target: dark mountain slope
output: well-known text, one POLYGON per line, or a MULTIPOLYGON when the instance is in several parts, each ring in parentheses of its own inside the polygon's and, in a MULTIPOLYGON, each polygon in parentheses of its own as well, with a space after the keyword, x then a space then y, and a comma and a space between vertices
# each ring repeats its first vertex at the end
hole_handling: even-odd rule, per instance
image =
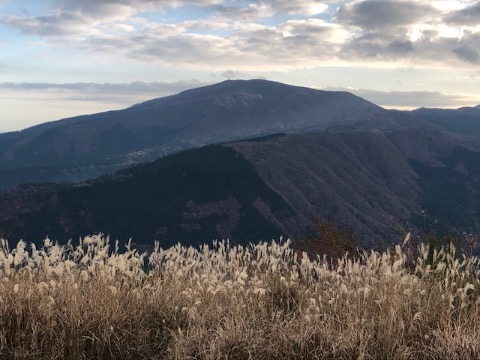
POLYGON ((0 206, 6 210, 0 220, 0 228, 12 239, 24 239, 28 241, 39 241, 46 235, 56 239, 76 238, 89 233, 103 232, 126 242, 131 236, 138 242, 152 243, 154 239, 161 240, 164 247, 180 241, 185 244, 195 244, 217 238, 229 237, 234 241, 244 242, 270 239, 286 232, 282 224, 286 217, 293 216, 294 212, 280 197, 263 183, 253 166, 231 149, 220 146, 209 146, 193 151, 188 151, 145 165, 135 167, 84 185, 70 186, 53 185, 40 187, 24 187, 6 195, 0 200, 0 206))
POLYGON ((6 188, 19 183, 48 180, 55 181, 79 181, 110 172, 135 163, 151 160, 169 153, 206 144, 235 139, 252 137, 282 132, 300 132, 333 128, 365 129, 378 128, 390 128, 395 125, 384 109, 346 92, 329 92, 293 86, 262 80, 241 81, 237 80, 186 91, 176 95, 145 102, 120 111, 114 111, 62 120, 33 127, 16 133, 0 134, 0 188, 6 188))
POLYGON ((430 125, 433 126, 464 135, 471 135, 480 136, 480 113, 477 108, 469 108, 467 107, 454 110, 450 109, 420 109, 413 111, 414 115, 430 125))
POLYGON ((422 108, 411 111, 400 111, 394 110, 390 111, 390 116, 394 118, 399 127, 423 127, 432 128, 440 130, 445 130, 462 136, 473 137, 480 137, 480 114, 479 107, 464 107, 457 109, 434 109, 422 108))
MULTIPOLYGON (((411 159, 411 165, 418 175, 422 189, 421 203, 427 211, 428 218, 436 221, 439 231, 447 232, 457 230, 475 234, 480 233, 480 153, 463 147, 456 147, 453 151, 443 156, 440 161, 446 166, 433 166, 411 159)), ((415 216, 411 219, 420 226, 424 223, 424 218, 415 216)))
POLYGON ((360 239, 360 244, 366 246, 396 242, 400 239, 399 233, 414 226, 423 227, 425 218, 421 211, 426 210, 429 222, 436 220, 445 226, 442 230, 480 232, 480 152, 452 134, 429 129, 403 129, 384 133, 380 131, 333 132, 281 135, 209 146, 169 156, 148 164, 133 167, 82 185, 58 185, 26 186, 0 195, 0 229, 14 241, 23 238, 29 241, 40 240, 47 234, 62 241, 100 231, 126 242, 132 236, 137 243, 151 244, 155 238, 165 246, 180 241, 187 245, 228 237, 237 242, 267 240, 283 235, 297 237, 311 231, 311 221, 330 219, 340 226, 351 227, 360 239))

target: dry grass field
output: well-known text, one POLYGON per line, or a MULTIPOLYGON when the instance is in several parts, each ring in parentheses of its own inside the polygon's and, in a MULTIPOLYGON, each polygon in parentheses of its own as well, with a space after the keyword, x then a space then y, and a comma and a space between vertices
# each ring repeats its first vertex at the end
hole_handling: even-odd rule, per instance
POLYGON ((205 245, 198 249, 177 246, 164 250, 158 247, 148 257, 130 249, 109 251, 109 240, 99 235, 84 238, 78 246, 59 246, 46 239, 42 248, 28 247, 22 241, 12 250, 3 239, 0 248, 0 359, 476 359, 480 358, 480 284, 479 259, 455 253, 454 246, 435 250, 423 245, 415 247, 408 243, 385 252, 363 252, 331 261, 325 257, 313 259, 293 250, 290 242, 264 243, 247 247, 231 247, 225 242, 214 243, 211 248, 205 245))

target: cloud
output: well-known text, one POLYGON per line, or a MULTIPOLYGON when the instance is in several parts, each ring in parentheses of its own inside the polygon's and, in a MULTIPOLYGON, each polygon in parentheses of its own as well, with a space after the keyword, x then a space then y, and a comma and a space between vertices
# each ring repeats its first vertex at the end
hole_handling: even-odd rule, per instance
POLYGON ((480 1, 475 3, 460 10, 454 12, 445 17, 445 21, 452 24, 459 25, 470 25, 474 26, 480 24, 480 1))
POLYGON ((355 26, 365 30, 382 29, 388 30, 392 28, 413 24, 430 17, 437 12, 433 7, 413 1, 377 0, 368 0, 358 2, 348 3, 340 7, 337 14, 338 21, 343 24, 355 26))
MULTIPOLYGON (((336 46, 332 41, 338 38, 336 26, 317 19, 308 20, 292 20, 272 27, 248 25, 226 36, 192 33, 188 31, 193 24, 191 22, 172 25, 161 24, 145 27, 142 32, 124 36, 114 36, 101 34, 90 36, 87 41, 81 44, 87 50, 105 54, 120 52, 126 57, 143 62, 182 66, 206 70, 228 70, 233 67, 242 71, 250 71, 275 66, 280 68, 310 67, 330 58, 336 46)), ((211 27, 222 28, 222 23, 212 23, 211 27)))
POLYGON ((260 1, 237 5, 236 6, 221 4, 212 7, 212 10, 224 17, 232 19, 253 20, 272 17, 279 14, 288 15, 314 16, 325 12, 329 8, 328 3, 333 3, 335 0, 298 0, 294 1, 288 0, 272 0, 268 1, 260 1))
POLYGON ((445 35, 443 27, 428 26, 426 30, 421 30, 412 41, 409 32, 403 31, 396 33, 377 31, 355 36, 343 43, 340 52, 340 57, 346 61, 357 61, 362 62, 366 60, 391 64, 396 63, 403 66, 425 67, 470 66, 478 64, 479 60, 478 48, 480 50, 480 33, 463 32, 461 37, 449 36, 445 35))
POLYGON ((446 1, 408 0, 358 0, 354 1, 276 0, 253 1, 183 0, 172 1, 158 0, 57 0, 48 15, 34 17, 10 16, 0 18, 1 22, 29 34, 41 37, 52 47, 75 49, 107 58, 166 66, 180 66, 188 69, 226 71, 233 68, 242 71, 275 69, 280 71, 321 66, 329 66, 338 62, 371 64, 372 60, 402 66, 424 66, 431 64, 450 66, 454 63, 469 67, 478 63, 478 28, 456 25, 462 16, 470 20, 467 10, 477 11, 478 2, 462 10, 441 10, 439 4, 446 1), (177 9, 188 4, 196 11, 194 19, 180 20, 166 10, 177 9), (336 16, 329 14, 340 3, 336 16), (143 16, 154 8, 154 16, 143 16), (320 19, 313 15, 319 12, 324 12, 320 19), (450 22, 443 23, 444 18, 450 22))
POLYGON ((412 52, 414 49, 413 44, 412 42, 407 40, 408 41, 394 41, 388 44, 388 49, 390 53, 394 54, 403 55, 412 52))
POLYGON ((68 11, 81 12, 81 13, 96 17, 114 17, 118 18, 127 16, 131 14, 143 11, 153 10, 162 11, 169 8, 176 8, 188 4, 198 6, 209 6, 222 3, 222 0, 57 0, 56 4, 57 8, 68 11))
POLYGON ((6 16, 1 19, 2 24, 8 25, 25 33, 40 36, 66 36, 80 33, 87 34, 90 32, 84 18, 77 14, 68 12, 55 15, 32 17, 6 16))
POLYGON ((335 0, 298 0, 294 1, 288 0, 271 0, 269 1, 261 1, 262 4, 271 8, 275 14, 300 15, 307 16, 311 16, 321 14, 325 12, 328 8, 329 4, 334 4, 339 2, 335 0))
POLYGON ((343 59, 347 60, 362 59, 367 59, 381 61, 396 59, 405 59, 414 55, 416 49, 414 43, 405 38, 394 36, 384 33, 369 33, 364 35, 354 38, 344 44, 341 51, 343 59))
POLYGON ((452 50, 453 53, 459 58, 469 63, 476 64, 480 63, 480 56, 478 52, 473 48, 467 45, 462 45, 452 50))
POLYGON ((228 19, 250 21, 258 19, 270 17, 274 15, 274 10, 269 6, 263 3, 251 3, 244 7, 234 6, 227 6, 223 4, 219 4, 211 8, 216 14, 228 19))
POLYGON ((142 23, 146 21, 134 16, 142 12, 153 11, 162 12, 169 8, 178 7, 187 4, 192 4, 196 6, 203 6, 217 4, 219 0, 190 0, 177 1, 155 0, 56 0, 49 9, 48 14, 39 16, 6 16, 0 17, 0 22, 28 34, 40 36, 53 36, 57 37, 73 35, 80 35, 85 38, 92 34, 105 33, 111 33, 111 25, 129 26, 138 22, 142 23))
POLYGON ((221 73, 220 72, 220 77, 230 80, 233 79, 237 79, 246 77, 246 75, 244 72, 232 70, 227 70, 221 73))
POLYGON ((139 99, 144 100, 178 93, 185 90, 210 84, 211 83, 201 82, 195 79, 189 80, 182 80, 174 82, 142 82, 138 81, 126 83, 25 83, 20 83, 8 82, 0 83, 0 90, 4 91, 27 92, 40 92, 47 93, 59 100, 71 100, 97 102, 111 102, 131 104, 132 100, 139 99))
POLYGON ((287 0, 277 0, 272 2, 272 6, 277 9, 277 12, 281 13, 294 14, 302 14, 310 16, 320 14, 326 11, 329 3, 334 3, 337 1, 331 0, 322 0, 318 1, 300 0, 295 1, 287 0))
POLYGON ((420 91, 378 91, 366 89, 354 89, 333 87, 329 87, 324 90, 341 91, 348 91, 353 93, 380 106, 388 108, 409 109, 424 107, 431 108, 456 108, 466 106, 473 106, 479 102, 480 98, 476 98, 471 96, 459 94, 445 94, 440 92, 420 91))

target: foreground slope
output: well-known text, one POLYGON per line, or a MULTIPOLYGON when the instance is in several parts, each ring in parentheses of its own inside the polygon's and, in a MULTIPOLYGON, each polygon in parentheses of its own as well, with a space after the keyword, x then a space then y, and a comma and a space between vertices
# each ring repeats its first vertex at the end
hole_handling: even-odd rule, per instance
POLYGON ((312 221, 332 219, 339 227, 352 227, 363 246, 398 242, 403 231, 437 221, 446 227, 438 230, 476 232, 480 231, 480 152, 468 142, 449 133, 425 129, 402 129, 394 131, 333 132, 281 135, 209 146, 172 155, 147 164, 123 170, 115 175, 73 186, 65 185, 26 186, 0 195, 0 229, 13 240, 37 241, 47 235, 62 241, 100 231, 126 242, 131 237, 138 243, 151 243, 156 239, 166 246, 180 241, 188 246, 226 237, 240 243, 272 239, 281 235, 297 237, 310 233, 312 221))
POLYGON ((179 241, 185 244, 197 244, 207 239, 230 237, 234 241, 256 241, 281 235, 283 228, 281 224, 284 217, 293 216, 294 212, 284 201, 261 180, 253 166, 232 149, 217 145, 212 145, 161 159, 151 164, 138 166, 86 184, 73 186, 63 185, 25 186, 6 194, 1 201, 3 218, 0 222, 0 227, 12 239, 38 240, 41 234, 63 240, 89 233, 103 232, 125 241, 132 237, 136 242, 151 243, 155 239, 162 240, 162 245, 171 245, 179 241))
POLYGON ((246 138, 283 132, 300 132, 333 128, 363 129, 380 128, 391 128, 394 124, 385 110, 367 101, 346 92, 330 92, 286 85, 264 80, 235 80, 186 91, 176 95, 148 101, 125 109, 61 120, 40 125, 15 133, 0 134, 0 188, 8 188, 21 183, 42 181, 75 182, 112 172, 128 165, 154 159, 160 156, 201 145, 242 138, 246 138))

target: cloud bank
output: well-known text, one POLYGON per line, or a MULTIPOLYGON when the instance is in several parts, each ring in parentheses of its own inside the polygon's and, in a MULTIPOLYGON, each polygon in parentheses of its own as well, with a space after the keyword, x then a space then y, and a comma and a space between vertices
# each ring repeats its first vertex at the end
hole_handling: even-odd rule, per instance
POLYGON ((393 62, 399 66, 473 66, 478 64, 480 47, 480 2, 465 0, 435 1, 413 0, 299 1, 275 0, 254 2, 209 0, 192 1, 138 0, 59 0, 51 3, 48 13, 36 16, 7 15, 0 18, 1 23, 31 36, 39 37, 54 47, 68 47, 115 57, 119 56, 134 61, 208 69, 231 68, 250 70, 258 67, 284 69, 307 68, 342 63, 358 63, 367 66, 374 62, 393 62), (185 19, 178 15, 182 10, 190 15, 185 19))

